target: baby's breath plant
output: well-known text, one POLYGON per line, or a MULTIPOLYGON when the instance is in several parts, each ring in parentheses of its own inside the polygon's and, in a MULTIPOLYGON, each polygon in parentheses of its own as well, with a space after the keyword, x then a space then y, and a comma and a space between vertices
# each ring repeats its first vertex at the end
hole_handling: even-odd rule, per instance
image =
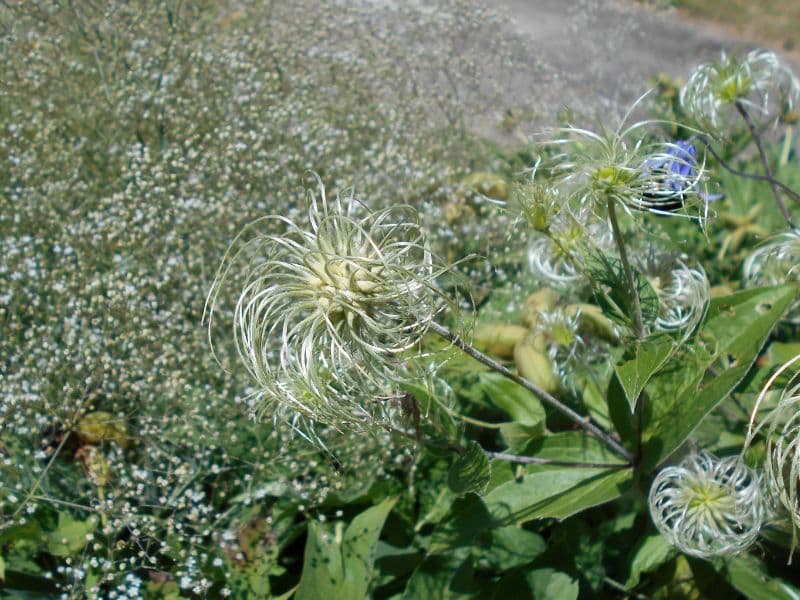
MULTIPOLYGON (((200 318, 218 260, 238 230, 264 214, 300 215, 295 204, 305 171, 316 166, 334 187, 354 180, 377 211, 403 198, 417 203, 426 218, 437 213, 465 170, 460 161, 473 147, 458 123, 487 102, 493 92, 475 87, 475 51, 503 53, 499 43, 478 48, 463 34, 492 31, 499 21, 489 12, 458 1, 435 15, 404 4, 393 9, 400 19, 375 19, 375 6, 308 1, 286 3, 186 2, 105 2, 102 7, 79 2, 5 2, 0 9, 3 51, 0 60, 0 153, 6 166, 0 174, 0 493, 0 565, 76 597, 181 593, 225 597, 258 565, 237 535, 255 504, 293 521, 298 509, 286 507, 266 482, 278 480, 342 493, 353 471, 364 485, 400 455, 387 440, 318 428, 315 434, 337 459, 277 439, 237 407, 247 380, 241 372, 223 373, 210 355, 200 318), (80 429, 99 414, 124 428, 124 438, 88 437, 80 429), (402 41, 413 35, 459 45, 460 51, 418 58, 426 49, 402 41), (430 96, 431 75, 445 66, 460 94, 430 96), (77 540, 61 546, 60 531, 74 532, 77 540), (407 79, 407 64, 414 65, 415 83, 407 79), (437 191, 421 202, 422 191, 437 191)), ((435 241, 453 239, 457 232, 446 224, 434 226, 435 241)), ((301 499, 309 509, 325 501, 322 493, 301 499)), ((284 544, 278 528, 261 536, 284 544)), ((391 230, 388 215, 380 227, 391 230)), ((269 587, 268 568, 261 585, 269 587)))

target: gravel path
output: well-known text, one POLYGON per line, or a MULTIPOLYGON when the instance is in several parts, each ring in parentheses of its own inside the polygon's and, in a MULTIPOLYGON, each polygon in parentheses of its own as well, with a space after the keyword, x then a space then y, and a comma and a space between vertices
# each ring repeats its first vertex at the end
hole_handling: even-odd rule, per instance
POLYGON ((693 66, 701 62, 718 59, 722 50, 733 51, 753 46, 712 25, 689 20, 676 10, 659 9, 631 1, 594 0, 501 0, 497 6, 508 14, 511 29, 512 51, 518 65, 525 65, 511 79, 503 104, 514 106, 530 106, 534 112, 533 125, 538 126, 554 122, 557 113, 567 108, 581 116, 601 117, 607 123, 609 113, 620 114, 647 89, 650 77, 661 71, 684 78, 693 66))

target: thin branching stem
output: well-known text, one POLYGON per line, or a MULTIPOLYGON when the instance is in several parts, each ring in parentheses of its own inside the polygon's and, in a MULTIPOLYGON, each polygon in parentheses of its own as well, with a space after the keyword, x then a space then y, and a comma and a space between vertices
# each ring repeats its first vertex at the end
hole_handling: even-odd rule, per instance
POLYGON ((748 179, 760 181, 765 181, 777 187, 790 197, 796 202, 800 203, 800 194, 785 184, 769 176, 747 172, 739 170, 727 163, 717 151, 713 147, 707 139, 700 137, 699 139, 703 142, 707 149, 720 165, 727 171, 735 175, 748 179))
POLYGON ((634 281, 632 269, 631 269, 624 242, 617 218, 615 207, 615 200, 609 196, 607 202, 607 207, 609 219, 612 229, 613 236, 620 255, 620 259, 627 286, 629 297, 634 311, 633 318, 634 334, 636 338, 642 340, 645 336, 644 325, 638 291, 634 281))
POLYGON ((791 216, 780 194, 779 189, 774 180, 771 167, 763 147, 760 134, 743 104, 739 99, 734 103, 737 110, 747 125, 750 131, 756 146, 767 177, 778 207, 780 211, 790 228, 795 229, 791 216))
POLYGON ((631 465, 627 463, 604 463, 582 462, 575 462, 541 458, 539 457, 523 456, 500 452, 484 451, 488 458, 496 460, 500 460, 522 464, 531 464, 555 466, 562 466, 580 468, 619 469, 629 469, 631 465))
MULTIPOLYGON (((574 461, 567 461, 520 455, 510 453, 490 451, 483 449, 484 454, 491 460, 498 460, 521 464, 534 464, 538 465, 583 468, 612 469, 624 469, 632 467, 629 463, 601 463, 574 461)), ((416 432, 406 431, 388 426, 386 429, 389 433, 413 440, 426 446, 449 451, 461 457, 465 456, 466 448, 450 441, 430 439, 420 435, 416 432)))
POLYGON ((605 431, 596 425, 587 417, 579 414, 533 383, 511 371, 499 362, 481 352, 444 327, 435 322, 429 323, 429 329, 448 341, 475 359, 531 392, 541 400, 562 414, 584 430, 598 438, 617 454, 630 462, 633 457, 631 453, 605 431))

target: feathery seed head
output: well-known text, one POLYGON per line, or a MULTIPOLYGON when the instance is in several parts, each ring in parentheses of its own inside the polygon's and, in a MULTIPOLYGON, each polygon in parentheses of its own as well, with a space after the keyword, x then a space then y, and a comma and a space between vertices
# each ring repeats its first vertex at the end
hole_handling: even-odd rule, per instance
POLYGON ((341 427, 369 423, 374 412, 385 414, 379 402, 362 400, 378 396, 398 380, 410 375, 407 364, 432 320, 447 304, 435 284, 436 277, 447 269, 436 265, 411 206, 398 206, 374 212, 351 196, 328 199, 318 177, 319 197, 309 192, 307 226, 277 215, 262 220, 284 225, 283 234, 259 233, 226 258, 209 295, 209 318, 234 261, 246 258, 245 283, 234 312, 234 339, 240 357, 258 388, 252 399, 278 418, 298 414, 308 419, 341 427))
POLYGON ((766 445, 767 457, 765 463, 767 488, 771 497, 786 510, 795 528, 800 528, 800 384, 797 384, 782 393, 778 406, 769 416, 769 428, 766 445))
POLYGON ((683 263, 686 257, 670 253, 656 253, 651 246, 647 253, 637 257, 637 264, 658 297, 658 313, 654 323, 655 329, 662 331, 685 331, 687 335, 691 334, 705 315, 710 301, 710 285, 704 271, 700 265, 692 268, 683 263))
POLYGON ((695 68, 680 92, 680 101, 686 111, 696 122, 701 129, 723 138, 741 130, 745 126, 737 112, 735 104, 740 103, 761 127, 767 126, 792 109, 800 98, 800 85, 789 67, 774 52, 763 50, 753 50, 741 58, 724 54, 719 62, 702 64, 695 68))
POLYGON ((540 232, 545 232, 560 212, 563 205, 563 200, 558 189, 550 184, 532 180, 514 187, 510 204, 512 210, 534 230, 540 232))
POLYGON ((563 130, 565 138, 554 142, 567 146, 560 169, 565 174, 564 181, 572 186, 584 205, 600 212, 604 211, 609 200, 617 202, 626 209, 667 215, 680 214, 700 219, 705 217, 707 208, 703 193, 703 186, 707 176, 702 164, 698 164, 696 150, 689 142, 659 143, 650 142, 648 130, 652 121, 642 121, 626 126, 625 117, 617 129, 598 132, 572 127, 563 130))
MULTIPOLYGON (((800 280, 800 270, 798 266, 800 262, 800 231, 793 230, 777 235, 756 249, 747 257, 743 265, 743 278, 746 283, 753 286, 780 285, 800 280)), ((797 298, 785 315, 783 320, 796 323, 800 321, 800 298, 797 298)))
POLYGON ((573 291, 587 284, 586 276, 581 266, 592 253, 610 251, 613 246, 612 232, 607 222, 599 219, 587 210, 577 216, 565 209, 549 224, 546 232, 537 231, 532 233, 528 246, 528 260, 533 276, 545 286, 561 291, 573 291))
POLYGON ((738 456, 720 459, 706 452, 689 455, 680 465, 664 468, 655 479, 649 492, 649 504, 651 516, 658 530, 674 546, 686 554, 702 558, 740 553, 755 541, 763 522, 765 512, 760 492, 760 476, 744 464, 738 456))

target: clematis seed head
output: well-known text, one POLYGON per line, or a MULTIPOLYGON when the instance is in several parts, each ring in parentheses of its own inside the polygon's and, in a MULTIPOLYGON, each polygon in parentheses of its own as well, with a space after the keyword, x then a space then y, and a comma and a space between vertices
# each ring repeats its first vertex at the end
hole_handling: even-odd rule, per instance
POLYGON ((400 205, 375 212, 352 196, 328 198, 322 183, 317 176, 317 193, 308 192, 306 222, 273 215, 260 219, 239 236, 225 258, 207 300, 209 331, 216 302, 236 266, 241 267, 243 283, 233 315, 233 337, 236 349, 256 388, 249 398, 258 413, 293 422, 296 418, 343 428, 363 427, 387 417, 386 401, 377 401, 402 380, 414 377, 413 359, 421 354, 420 343, 431 322, 449 303, 436 285, 436 278, 448 269, 440 265, 430 251, 413 207, 400 205), (257 230, 249 239, 239 242, 249 230, 257 230))
POLYGON ((762 500, 760 476, 741 461, 740 457, 718 458, 707 452, 689 455, 678 465, 665 468, 656 476, 649 493, 649 506, 652 519, 657 528, 670 544, 687 554, 701 558, 735 554, 744 551, 756 540, 764 519, 765 512, 762 500))

